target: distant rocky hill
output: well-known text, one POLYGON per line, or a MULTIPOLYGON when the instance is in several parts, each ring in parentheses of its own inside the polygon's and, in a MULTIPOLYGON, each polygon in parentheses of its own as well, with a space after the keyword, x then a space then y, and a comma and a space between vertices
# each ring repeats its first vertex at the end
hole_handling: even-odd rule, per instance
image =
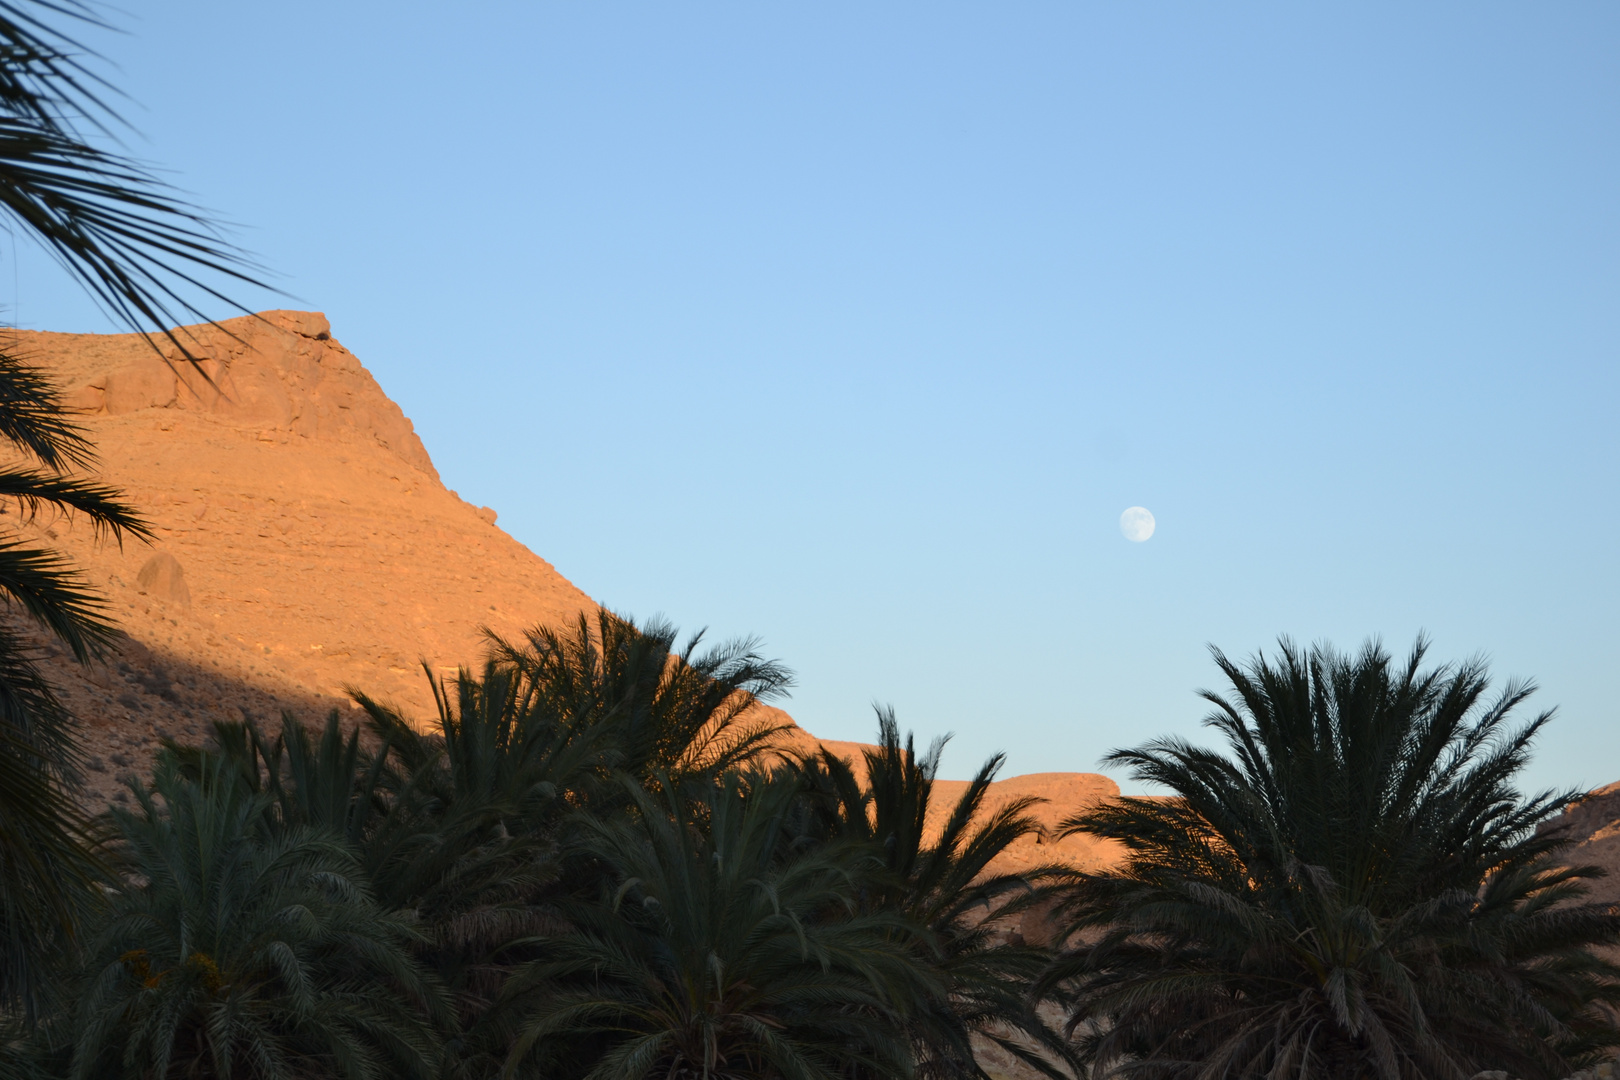
POLYGON ((1593 790, 1589 795, 1544 828, 1565 829, 1578 842, 1570 857, 1572 863, 1597 866, 1608 874, 1593 884, 1591 898, 1601 902, 1620 904, 1620 781, 1593 790))

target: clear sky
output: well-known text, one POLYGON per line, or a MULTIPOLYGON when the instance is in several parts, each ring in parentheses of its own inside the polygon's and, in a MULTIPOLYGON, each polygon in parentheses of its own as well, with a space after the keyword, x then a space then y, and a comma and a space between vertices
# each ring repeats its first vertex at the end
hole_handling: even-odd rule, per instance
MULTIPOLYGON (((92 35, 134 101, 135 151, 229 221, 296 299, 252 304, 319 308, 415 422, 446 481, 600 602, 724 636, 756 634, 800 675, 789 710, 818 735, 865 739, 878 700, 922 735, 957 732, 946 770, 959 776, 1002 747, 1012 773, 1090 769, 1107 749, 1171 731, 1197 733, 1196 688, 1216 682, 1205 643, 1244 655, 1284 634, 1352 646, 1375 634, 1402 652, 1421 628, 1442 660, 1487 653, 1500 674, 1535 677, 1562 717, 1543 740, 1534 782, 1589 785, 1620 779, 1620 484, 1620 8, 1613 4, 630 4, 214 3, 134 0, 122 36, 92 35), (1117 520, 1133 504, 1157 515, 1150 541, 1127 542, 1117 520)), ((24 250, 0 276, 0 299, 27 328, 110 330, 41 255, 24 250)))

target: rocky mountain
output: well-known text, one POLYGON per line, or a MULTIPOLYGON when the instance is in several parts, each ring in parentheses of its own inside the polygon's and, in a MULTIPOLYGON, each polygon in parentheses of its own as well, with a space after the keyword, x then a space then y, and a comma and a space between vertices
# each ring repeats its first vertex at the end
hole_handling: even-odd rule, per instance
POLYGON ((276 717, 286 708, 315 721, 331 708, 350 709, 347 688, 356 687, 423 717, 433 713, 422 661, 441 673, 480 659, 483 626, 513 634, 540 621, 555 623, 591 606, 591 601, 552 567, 497 527, 495 511, 468 504, 444 487, 411 423, 317 313, 275 312, 182 331, 202 370, 191 369, 170 345, 165 361, 140 336, 19 333, 6 345, 58 377, 101 453, 100 476, 123 490, 154 527, 155 542, 118 545, 96 538, 82 521, 12 518, 15 528, 68 554, 103 594, 127 637, 120 654, 85 671, 53 649, 52 674, 89 729, 93 783, 102 794, 116 794, 116 775, 144 766, 160 735, 199 737, 211 718, 276 717))
MULTIPOLYGON (((351 710, 347 689, 358 688, 426 720, 434 711, 422 663, 442 674, 481 660, 484 626, 505 634, 570 618, 594 604, 552 566, 498 528, 495 510, 470 505, 444 486, 411 423, 317 312, 274 311, 176 332, 200 365, 194 369, 171 343, 160 354, 140 336, 15 332, 3 345, 54 374, 101 452, 100 476, 123 490, 155 528, 154 543, 109 544, 72 519, 11 519, 13 528, 70 556, 102 594, 127 637, 119 654, 86 670, 52 647, 51 674, 88 728, 93 789, 98 798, 121 798, 120 775, 145 768, 161 737, 202 738, 213 718, 274 720, 286 709, 315 721, 331 709, 351 710)), ((1089 774, 1046 773, 1012 778, 994 785, 992 803, 1032 793, 1051 799, 1039 814, 1051 826, 1077 806, 1118 792, 1112 780, 1089 774)), ((1053 860, 1092 864, 1109 856, 1090 842, 1074 838, 1058 843, 1028 841, 1008 854, 1009 868, 1053 860)), ((818 742, 796 727, 785 741, 804 749, 818 742)), ((935 816, 966 785, 946 783, 935 816)), ((858 758, 859 744, 827 743, 837 754, 858 758)))
MULTIPOLYGON (((154 542, 119 545, 97 539, 82 521, 8 513, 5 527, 71 556, 127 635, 118 653, 86 669, 46 642, 50 674, 87 728, 92 804, 125 798, 118 779, 146 769, 161 737, 202 738, 211 719, 277 718, 284 709, 314 721, 333 708, 351 713, 350 688, 387 700, 426 720, 434 711, 422 664, 441 674, 482 659, 485 626, 506 635, 568 619, 595 605, 555 568, 498 528, 496 511, 467 503, 445 488, 411 423, 317 312, 275 311, 178 332, 201 367, 192 368, 171 344, 160 354, 140 336, 12 332, 0 346, 49 370, 60 381, 101 453, 100 476, 123 490, 155 528, 154 542)), ((1578 838, 1577 858, 1610 869, 1599 898, 1620 901, 1620 789, 1620 782, 1598 790, 1555 822, 1578 838)), ((1049 830, 1082 806, 1119 794, 1113 780, 1090 773, 1042 773, 1008 778, 991 788, 991 807, 1028 794, 1047 800, 1035 811, 1049 830)), ((1023 840, 996 869, 1014 870, 1050 862, 1097 868, 1118 858, 1111 846, 1085 838, 1023 840)), ((859 764, 860 744, 819 741, 795 726, 784 741, 803 750, 822 744, 859 764)), ((985 1066, 998 1078, 1032 1075, 997 1048, 981 1045, 985 1066)), ((931 817, 936 824, 966 784, 943 781, 931 817)), ((1044 919, 1033 912, 1017 931, 1035 940, 1045 936, 1044 919)))
MULTIPOLYGON (((70 556, 102 594, 127 636, 119 653, 85 670, 48 645, 51 674, 88 728, 94 798, 119 798, 118 776, 145 768, 162 735, 199 739, 213 718, 275 720, 284 708, 314 721, 331 709, 351 710, 348 688, 360 689, 425 719, 434 711, 422 663, 442 674, 481 660, 484 627, 513 635, 537 623, 557 624, 594 604, 550 564, 499 529, 495 510, 469 504, 444 487, 413 425, 317 312, 274 311, 176 332, 202 364, 194 370, 171 343, 160 354, 140 336, 10 332, 0 345, 48 369, 59 380, 101 453, 100 476, 123 490, 155 528, 153 544, 99 541, 81 521, 11 516, 9 526, 70 556)), ((1042 773, 1008 778, 992 788, 991 805, 1028 794, 1045 798, 1037 816, 1051 829, 1079 807, 1119 793, 1113 780, 1091 773, 1042 773)), ((1562 820, 1581 841, 1579 857, 1620 872, 1620 783, 1599 790, 1562 820)), ((1103 866, 1117 857, 1109 847, 1083 838, 1024 840, 1002 860, 1008 870, 1056 860, 1079 866, 1103 866)), ((933 812, 937 822, 965 784, 946 781, 933 812)), ((819 743, 796 727, 785 741, 802 749, 819 743)), ((836 753, 859 760, 860 744, 827 742, 836 753)), ((1619 874, 1604 883, 1606 898, 1620 899, 1619 874)))
POLYGON ((1594 884, 1591 893, 1593 899, 1601 902, 1620 903, 1620 781, 1596 789, 1544 828, 1565 830, 1578 842, 1570 855, 1573 864, 1598 866, 1607 874, 1594 884))

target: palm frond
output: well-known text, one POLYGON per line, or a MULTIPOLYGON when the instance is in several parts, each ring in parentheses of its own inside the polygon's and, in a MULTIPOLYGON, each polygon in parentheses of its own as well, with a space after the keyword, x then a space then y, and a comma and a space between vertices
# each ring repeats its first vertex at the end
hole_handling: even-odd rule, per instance
POLYGON ((38 624, 64 643, 81 662, 102 654, 115 640, 118 632, 106 613, 107 603, 88 586, 82 573, 60 554, 31 546, 17 539, 0 537, 0 593, 38 624))
POLYGON ((33 469, 0 469, 0 498, 14 499, 28 516, 35 516, 46 506, 68 515, 82 514, 98 534, 105 533, 121 542, 126 536, 139 539, 151 539, 155 535, 133 506, 121 501, 118 489, 81 478, 33 469))
POLYGON ((72 468, 88 468, 96 464, 95 450, 83 429, 70 418, 62 403, 59 386, 42 369, 7 351, 0 350, 0 437, 12 443, 56 474, 72 468))

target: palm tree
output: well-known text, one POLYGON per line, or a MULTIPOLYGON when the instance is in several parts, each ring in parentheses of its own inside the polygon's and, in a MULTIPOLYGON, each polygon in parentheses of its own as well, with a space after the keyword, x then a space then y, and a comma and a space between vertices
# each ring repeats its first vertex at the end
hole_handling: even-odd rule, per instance
POLYGON ((433 736, 421 734, 419 725, 357 691, 354 695, 383 745, 378 761, 392 754, 392 763, 374 775, 366 790, 385 790, 392 802, 365 840, 369 868, 387 903, 412 906, 431 921, 476 901, 481 877, 510 902, 514 880, 532 880, 536 847, 549 845, 558 821, 581 808, 606 817, 628 806, 620 773, 650 784, 663 780, 702 786, 720 771, 754 759, 781 727, 756 707, 792 681, 783 667, 758 656, 752 642, 731 643, 700 654, 701 633, 676 652, 677 630, 659 621, 644 627, 600 608, 592 615, 582 614, 567 632, 539 626, 520 644, 492 638, 492 655, 479 675, 463 669, 452 682, 429 675, 438 707, 433 736), (514 859, 530 868, 520 874, 512 864, 514 859))
POLYGON ((432 942, 423 956, 454 993, 460 1017, 464 1058, 500 1061, 507 1038, 485 1022, 511 966, 523 958, 510 944, 556 926, 553 901, 557 893, 594 894, 603 872, 596 864, 568 858, 556 841, 559 823, 578 811, 609 819, 633 806, 618 775, 701 790, 717 772, 759 754, 779 725, 759 713, 756 703, 779 692, 791 679, 781 666, 758 656, 751 641, 700 651, 701 633, 677 651, 677 630, 661 621, 644 626, 600 608, 563 631, 540 627, 518 644, 494 638, 491 657, 478 675, 463 669, 454 680, 432 680, 438 711, 431 737, 391 710, 356 692, 389 761, 377 785, 389 797, 388 809, 366 833, 365 862, 385 905, 415 911, 432 942))
POLYGON ((84 979, 72 1057, 74 1080, 96 1077, 278 1077, 339 1076, 346 1078, 429 1077, 439 1065, 434 1023, 448 1022, 441 996, 410 954, 418 935, 407 916, 386 913, 373 902, 358 862, 333 833, 301 827, 274 828, 269 796, 253 793, 232 765, 217 758, 202 760, 198 779, 188 778, 173 754, 161 754, 151 790, 133 782, 138 810, 113 810, 124 874, 84 979))
POLYGON ((634 806, 617 777, 624 770, 647 781, 699 791, 721 769, 752 758, 778 727, 754 707, 789 681, 780 665, 761 659, 747 642, 699 652, 700 634, 676 654, 674 629, 660 622, 644 628, 602 609, 562 632, 538 628, 520 645, 499 641, 480 673, 463 670, 452 680, 431 679, 439 712, 429 730, 356 691, 377 743, 368 752, 334 712, 314 735, 288 715, 274 738, 252 724, 215 724, 213 751, 171 745, 178 764, 195 780, 213 756, 225 760, 243 792, 268 799, 274 810, 265 820, 273 831, 316 828, 341 838, 360 862, 383 910, 409 913, 424 934, 416 953, 450 991, 456 1006, 458 1055, 465 1070, 503 1058, 508 1037, 484 1023, 511 966, 524 958, 511 944, 557 927, 552 901, 556 893, 595 894, 603 870, 577 858, 565 868, 556 832, 562 820, 580 811, 611 818, 634 806))
POLYGON ((650 783, 662 777, 702 785, 726 769, 747 764, 770 748, 782 725, 759 706, 791 686, 791 675, 779 663, 759 657, 753 641, 732 642, 700 653, 701 631, 677 649, 678 631, 662 621, 641 625, 600 607, 563 631, 539 625, 516 643, 491 635, 491 653, 480 674, 462 668, 454 680, 440 680, 427 670, 438 708, 431 736, 422 734, 422 726, 356 689, 351 693, 396 764, 383 776, 418 820, 476 819, 480 829, 505 835, 548 831, 563 814, 588 805, 604 815, 626 804, 619 773, 650 783))
POLYGON ((913 1019, 912 1032, 921 1076, 944 1078, 986 1076, 974 1057, 971 1040, 975 1034, 994 1042, 1038 1072, 1059 1078, 1068 1051, 1061 1037, 1042 1020, 1027 991, 1048 961, 1043 950, 1003 939, 1006 922, 1046 895, 1048 883, 1061 872, 1057 867, 1039 867, 1021 874, 993 873, 990 865, 1017 840, 1043 831, 1028 811, 1041 801, 1034 797, 1012 799, 986 814, 984 802, 1005 758, 998 753, 984 763, 930 836, 928 822, 944 739, 937 740, 920 756, 909 733, 903 742, 892 710, 881 709, 877 746, 864 750, 865 784, 844 760, 825 749, 800 763, 809 787, 832 813, 830 833, 863 843, 881 859, 886 875, 864 895, 871 909, 898 911, 929 932, 933 949, 916 960, 931 967, 948 992, 913 1019))
MULTIPOLYGON (((57 25, 60 21, 86 29, 109 29, 90 6, 77 0, 5 0, 0 3, 0 207, 23 232, 44 246, 112 317, 139 332, 210 319, 188 296, 197 294, 247 312, 206 279, 220 279, 261 288, 257 272, 234 247, 222 240, 207 216, 185 202, 137 161, 94 145, 91 134, 104 140, 125 123, 106 100, 117 92, 85 63, 95 55, 57 25)), ((160 331, 184 351, 186 344, 169 329, 160 331)))
MULTIPOLYGON (((548 723, 573 732, 610 728, 609 754, 599 762, 606 771, 627 773, 647 784, 665 776, 679 782, 691 776, 702 783, 724 771, 747 764, 770 747, 774 736, 786 726, 760 707, 792 687, 792 674, 781 664, 759 656, 757 640, 744 639, 699 652, 705 632, 696 632, 681 646, 677 629, 658 618, 643 626, 601 607, 591 614, 581 613, 566 631, 538 625, 516 644, 491 634, 494 661, 520 680, 526 706, 548 723)), ((601 798, 620 798, 622 786, 603 784, 601 798)))
MULTIPOLYGON (((21 231, 43 245, 112 317, 141 332, 203 316, 189 295, 231 303, 205 276, 257 285, 253 270, 201 215, 135 161, 92 144, 85 131, 105 138, 121 121, 105 101, 114 91, 81 60, 87 51, 53 24, 63 20, 85 27, 105 25, 79 0, 36 0, 32 3, 0 2, 0 208, 21 231)), ((76 781, 77 750, 69 717, 41 674, 28 639, 9 625, 0 628, 0 1008, 21 1004, 30 1018, 40 1009, 41 967, 72 930, 74 906, 90 871, 78 838, 82 824, 63 791, 76 781)), ((115 491, 72 474, 93 464, 94 454, 47 377, 11 351, 0 347, 0 434, 25 462, 0 469, 0 497, 23 513, 76 513, 117 539, 147 536, 146 528, 115 491)), ((106 648, 113 633, 99 600, 62 557, 19 540, 14 529, 0 530, 0 595, 84 663, 106 648)), ((163 331, 189 357, 186 342, 163 331)))
MULTIPOLYGON (((80 841, 84 823, 69 794, 78 779, 79 752, 74 736, 75 723, 38 667, 39 653, 28 637, 9 624, 0 626, 0 1006, 20 1004, 30 1017, 42 1009, 43 969, 73 930, 75 910, 94 871, 80 841)), ((36 370, 0 352, 0 437, 12 446, 22 463, 0 467, 0 492, 24 517, 46 512, 81 515, 98 532, 119 540, 150 535, 146 526, 112 489, 71 474, 94 463, 94 453, 80 429, 66 420, 54 387, 36 370)), ((101 603, 82 576, 61 556, 0 530, 0 595, 84 663, 104 653, 116 635, 101 603)))
POLYGON ((1216 708, 1205 722, 1225 738, 1225 754, 1169 737, 1109 756, 1139 781, 1169 789, 1171 798, 1117 800, 1076 816, 1065 826, 1118 841, 1128 854, 1117 870, 1079 875, 1059 912, 1069 946, 1045 980, 1072 993, 1070 1026, 1094 1068, 1153 1078, 1248 1076, 1463 1080, 1483 1069, 1502 1069, 1527 1080, 1558 1077, 1620 1039, 1610 1009, 1620 1001, 1620 970, 1593 947, 1620 944, 1620 915, 1581 899, 1595 868, 1566 865, 1568 838, 1540 827, 1572 800, 1570 795, 1524 796, 1512 785, 1550 711, 1515 726, 1511 718, 1533 687, 1513 682, 1492 698, 1483 662, 1423 670, 1423 639, 1400 665, 1373 642, 1352 658, 1323 645, 1306 652, 1283 640, 1277 657, 1239 665, 1214 652, 1233 694, 1202 693, 1216 708))
POLYGON ((569 929, 522 945, 537 954, 513 975, 503 996, 502 1015, 517 1036, 507 1059, 505 1075, 625 1080, 660 1078, 831 1080, 856 1075, 912 1076, 909 1015, 942 991, 913 959, 922 947, 915 925, 891 912, 862 912, 856 899, 867 871, 879 869, 865 845, 794 848, 789 824, 803 789, 794 774, 742 776, 732 771, 695 802, 665 782, 652 794, 627 777, 622 784, 635 812, 607 819, 581 814, 576 846, 610 870, 600 895, 559 904, 569 929))

